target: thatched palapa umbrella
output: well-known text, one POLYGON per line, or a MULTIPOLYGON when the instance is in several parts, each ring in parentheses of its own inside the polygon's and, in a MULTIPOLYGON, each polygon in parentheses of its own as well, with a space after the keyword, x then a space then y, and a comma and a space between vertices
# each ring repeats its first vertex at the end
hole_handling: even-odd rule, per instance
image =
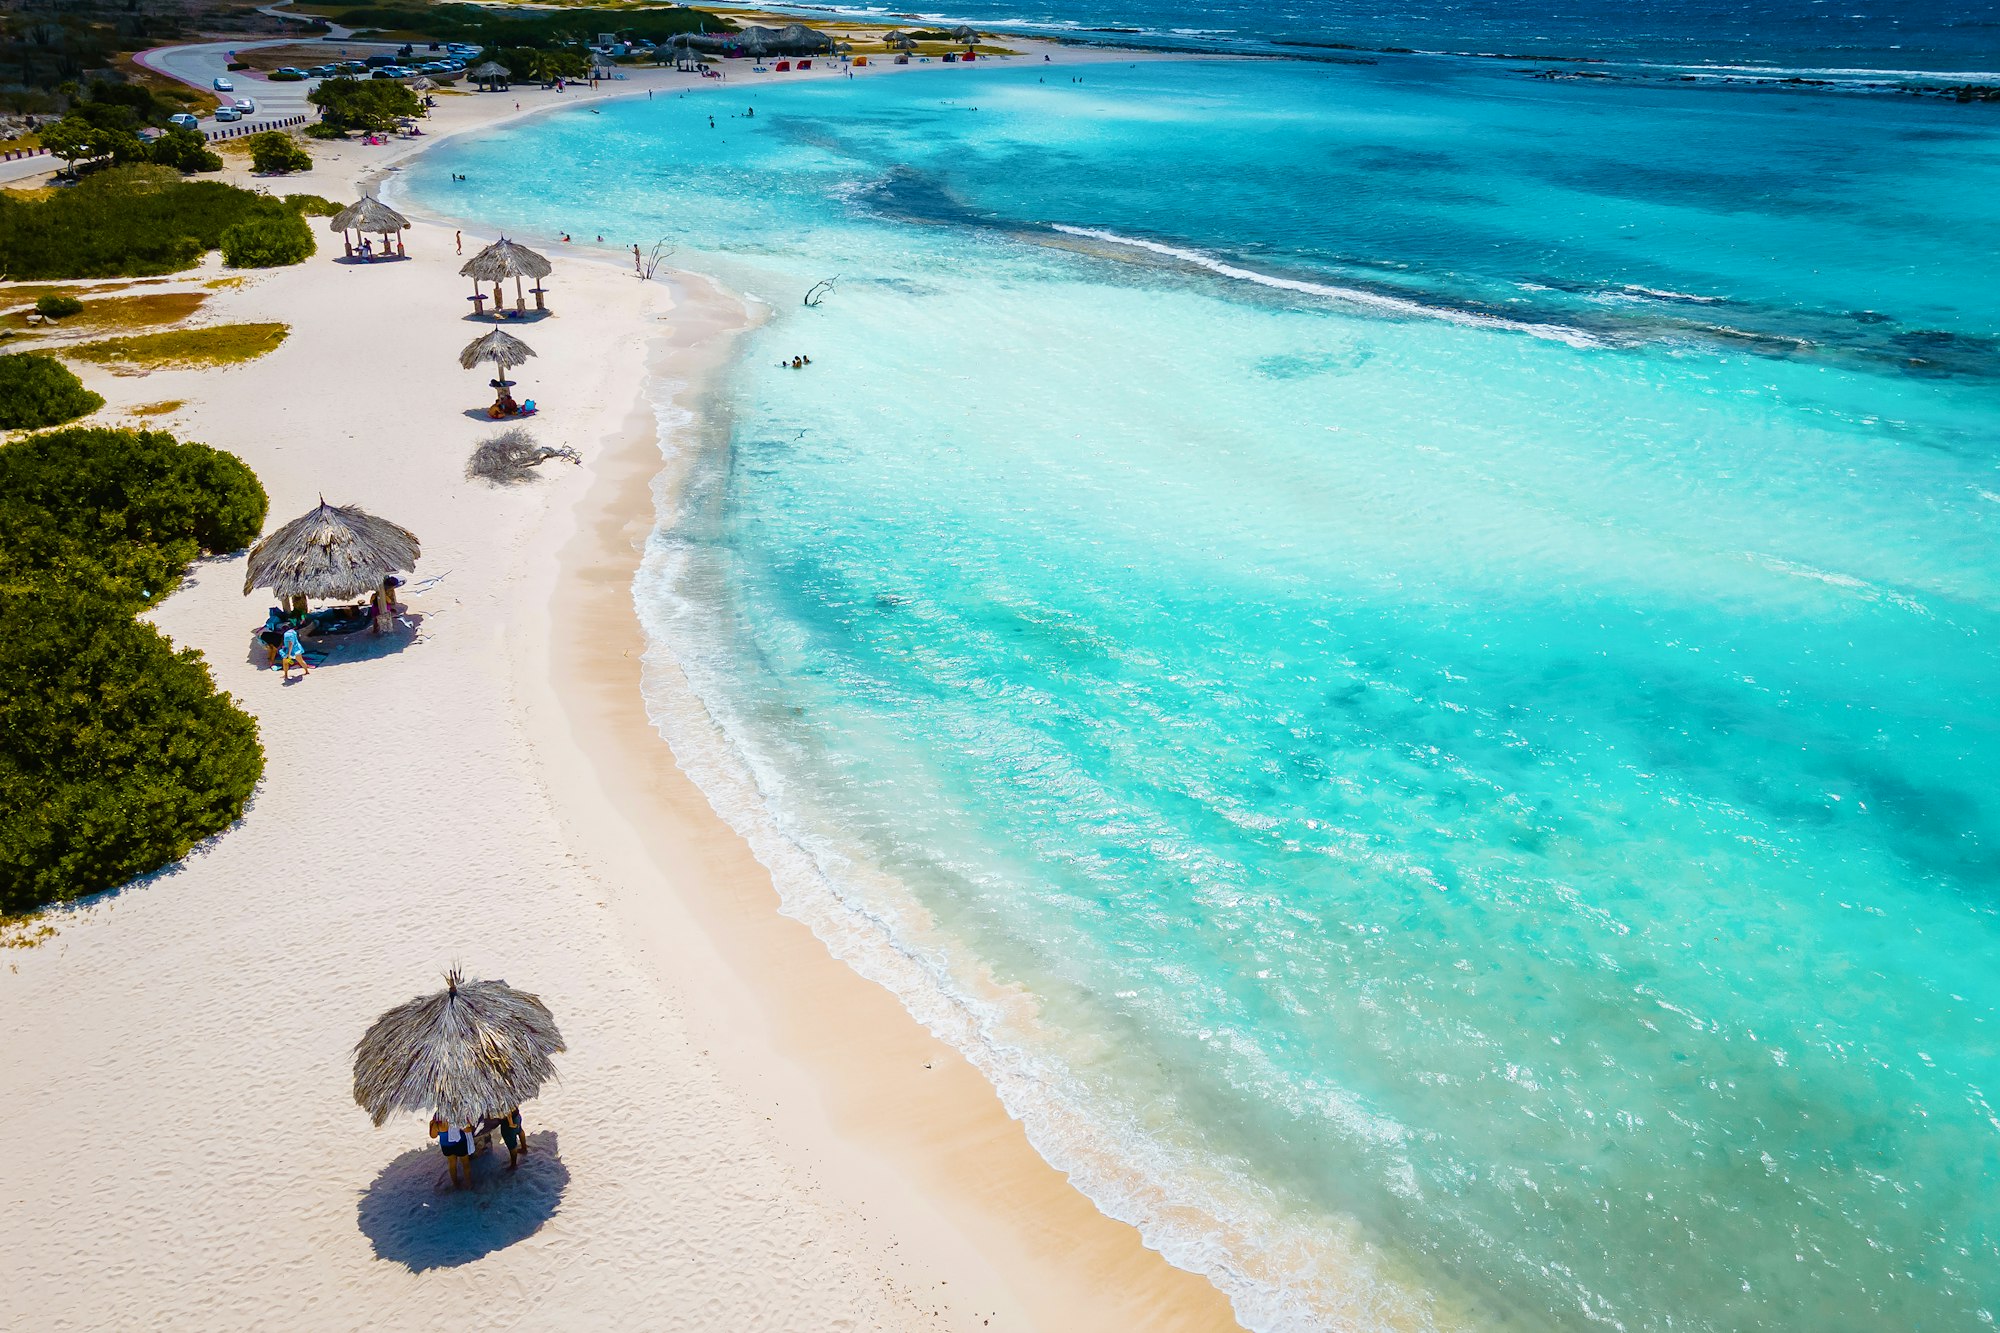
POLYGON ((355 247, 346 235, 350 229, 358 233, 380 233, 383 237, 383 254, 389 253, 391 233, 396 235, 396 253, 404 254, 400 233, 410 226, 410 220, 373 197, 365 196, 329 220, 329 229, 341 231, 347 255, 352 256, 355 247))
POLYGON ((516 313, 524 312, 525 304, 520 281, 524 277, 536 279, 538 285, 534 290, 537 311, 546 311, 545 292, 539 281, 553 272, 551 262, 533 250, 503 237, 485 248, 463 265, 459 272, 474 279, 476 295, 482 282, 493 283, 495 314, 500 315, 504 301, 502 280, 513 277, 517 285, 516 313))
POLYGON ((496 60, 488 60, 473 68, 469 73, 469 77, 486 91, 507 87, 511 79, 511 71, 496 60))
POLYGON ((507 391, 513 384, 504 374, 508 368, 520 365, 537 354, 524 343, 503 330, 495 329, 470 343, 462 351, 459 359, 464 369, 472 369, 482 362, 491 361, 496 369, 496 376, 492 383, 496 390, 496 402, 488 414, 495 418, 512 415, 518 410, 507 391))
POLYGON ((544 1083, 556 1076, 552 1056, 567 1050, 550 1011, 539 998, 494 980, 467 980, 454 968, 443 992, 416 998, 381 1015, 355 1046, 353 1097, 379 1127, 395 1111, 438 1115, 455 1127, 475 1124, 484 1117, 503 1115, 539 1094, 544 1083))
POLYGON ((260 586, 269 588, 287 611, 302 615, 309 599, 342 600, 383 593, 376 607, 376 629, 394 617, 392 574, 413 571, 422 551, 417 537, 411 531, 352 506, 332 506, 322 499, 317 507, 261 539, 251 550, 246 561, 245 596, 260 586))

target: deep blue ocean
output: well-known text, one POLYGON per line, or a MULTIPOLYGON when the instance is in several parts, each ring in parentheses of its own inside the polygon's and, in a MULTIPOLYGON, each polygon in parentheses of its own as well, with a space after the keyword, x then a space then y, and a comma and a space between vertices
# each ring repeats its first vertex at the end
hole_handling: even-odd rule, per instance
POLYGON ((1934 0, 1570 0, 1528 6, 1517 0, 1482 0, 1394 5, 1342 0, 1055 0, 1049 4, 972 1, 904 9, 888 4, 808 3, 765 7, 822 15, 844 15, 911 26, 967 22, 976 26, 1172 48, 1271 52, 1349 61, 1402 50, 1717 73, 1737 70, 1843 76, 1987 74, 2000 70, 2000 6, 1989 0, 1947 4, 1934 0))
MULTIPOLYGON (((650 638, 649 705, 680 760, 774 870, 787 909, 979 1063, 1045 1156, 1177 1263, 1212 1277, 1252 1329, 1615 1329, 1661 1333, 1983 1331, 2000 1304, 2000 107, 1901 95, 1621 79, 1548 81, 1508 61, 1385 55, 1368 64, 1226 60, 929 68, 805 84, 735 66, 725 87, 554 115, 422 156, 399 186, 416 202, 529 240, 604 234, 605 252, 662 239, 761 313, 732 370, 697 399, 658 384, 662 446, 678 474, 633 593, 650 638)), ((1437 49, 1523 46, 1803 67, 1992 69, 1991 10, 1882 6, 1507 12, 1492 4, 1400 14, 1090 2, 1029 18, 1278 33, 1437 49)), ((532 384, 549 430, 561 428, 561 386, 532 384)))

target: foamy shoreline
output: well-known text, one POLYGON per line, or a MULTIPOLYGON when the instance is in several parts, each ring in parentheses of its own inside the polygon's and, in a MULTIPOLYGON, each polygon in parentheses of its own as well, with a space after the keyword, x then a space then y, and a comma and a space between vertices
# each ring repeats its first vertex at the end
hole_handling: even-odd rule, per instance
MULTIPOLYGON (((541 354, 522 377, 546 406, 537 434, 581 449, 587 464, 505 494, 464 483, 458 471, 484 424, 463 417, 483 391, 451 358, 470 336, 450 223, 419 218, 406 263, 357 266, 316 259, 211 293, 214 320, 289 319, 293 337, 269 358, 227 371, 85 376, 109 401, 107 424, 141 402, 183 401, 155 424, 238 453, 263 477, 280 523, 324 493, 411 526, 424 540, 421 642, 373 661, 332 663, 290 688, 258 669, 246 643, 262 603, 240 596, 240 560, 210 561, 153 617, 260 720, 269 769, 246 820, 170 873, 58 915, 58 937, 9 958, 6 1115, 20 1146, 9 1167, 8 1320, 25 1324, 271 1326, 655 1323, 670 1327, 1233 1328, 1220 1294, 1146 1250, 1041 1162, 979 1074, 777 911, 769 876, 677 767, 644 716, 630 586, 662 468, 647 375, 671 378, 694 404, 742 323, 740 303, 693 275, 645 285, 616 263, 557 262, 550 320, 519 331, 541 354), (347 1098, 345 1054, 366 1021, 455 962, 542 993, 571 1040, 560 1085, 526 1110, 565 1179, 490 1183, 464 1197, 432 1189, 438 1165, 414 1123, 375 1132, 347 1098), (424 1248, 439 1222, 489 1243, 470 1258, 424 1248)), ((493 96, 440 99, 436 130, 403 151, 323 146, 316 171, 273 187, 341 196, 451 134, 491 127, 493 96)), ((672 72, 636 71, 630 81, 562 98, 525 91, 520 117, 595 98, 704 86, 672 72)), ((1055 51, 1056 60, 1131 59, 1130 53, 1055 51)))

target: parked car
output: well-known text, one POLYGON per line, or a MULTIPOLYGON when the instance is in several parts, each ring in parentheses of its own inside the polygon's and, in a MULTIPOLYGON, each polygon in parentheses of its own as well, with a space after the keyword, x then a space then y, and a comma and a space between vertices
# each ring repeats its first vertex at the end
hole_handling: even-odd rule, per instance
POLYGON ((218 123, 236 122, 242 119, 242 114, 235 106, 221 106, 214 114, 214 118, 218 123))
POLYGON ((316 78, 333 77, 338 71, 337 66, 330 64, 325 64, 312 67, 307 71, 309 76, 316 78))
POLYGON ((169 125, 174 128, 199 131, 199 120, 191 114, 185 113, 178 113, 169 117, 169 125))
POLYGON ((212 90, 223 92, 233 91, 234 87, 233 82, 225 77, 218 76, 212 80, 212 90))
POLYGON ((253 98, 245 96, 233 97, 233 106, 243 115, 251 115, 256 113, 256 105, 253 98))

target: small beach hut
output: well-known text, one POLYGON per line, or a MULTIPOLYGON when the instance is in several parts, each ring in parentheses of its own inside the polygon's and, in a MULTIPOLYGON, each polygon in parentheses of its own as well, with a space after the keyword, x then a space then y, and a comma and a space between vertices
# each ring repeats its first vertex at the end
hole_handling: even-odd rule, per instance
POLYGON ((977 31, 968 25, 960 25, 951 30, 951 37, 955 42, 964 44, 969 46, 975 43, 978 37, 977 31))
POLYGON ((309 599, 346 601, 382 593, 374 608, 376 630, 385 630, 394 618, 393 574, 413 571, 421 552, 417 536, 408 530, 355 507, 330 505, 322 498, 317 507, 261 539, 248 553, 244 595, 261 586, 275 594, 282 609, 293 615, 304 615, 309 599))
POLYGON ((555 1077, 553 1057, 567 1049, 549 1008, 537 997, 496 980, 467 980, 454 968, 443 991, 413 999, 382 1014, 354 1047, 353 1097, 379 1128, 394 1111, 440 1116, 453 1127, 474 1125, 487 1116, 501 1116, 538 1095, 543 1085, 555 1077))
POLYGON ((536 279, 537 285, 532 291, 536 298, 536 310, 546 312, 545 291, 540 282, 552 272, 552 263, 537 252, 503 237, 479 252, 461 267, 461 275, 471 277, 475 284, 475 311, 482 297, 479 286, 483 283, 492 283, 496 317, 503 313, 504 295, 501 283, 508 277, 514 278, 517 287, 516 314, 525 312, 525 300, 520 281, 524 277, 536 279))
POLYGON ((491 91, 504 89, 510 86, 511 71, 496 60, 488 60, 475 67, 468 74, 473 82, 479 85, 482 91, 491 91))
POLYGON ((344 209, 329 220, 329 229, 342 232, 346 254, 351 257, 355 252, 355 242, 347 236, 351 230, 358 236, 369 233, 380 233, 383 238, 382 251, 385 256, 390 252, 390 237, 395 236, 395 254, 404 255, 400 233, 411 225, 407 218, 372 197, 365 197, 344 209))
POLYGON ((523 342, 501 329, 494 329, 466 346, 460 355, 461 366, 469 370, 484 362, 492 362, 496 373, 490 385, 496 389, 496 401, 487 414, 496 419, 513 415, 519 411, 508 392, 514 382, 506 378, 506 370, 520 365, 537 354, 523 342))
POLYGON ((886 45, 895 49, 907 52, 915 49, 917 43, 915 39, 908 34, 899 30, 892 30, 882 38, 886 45))

